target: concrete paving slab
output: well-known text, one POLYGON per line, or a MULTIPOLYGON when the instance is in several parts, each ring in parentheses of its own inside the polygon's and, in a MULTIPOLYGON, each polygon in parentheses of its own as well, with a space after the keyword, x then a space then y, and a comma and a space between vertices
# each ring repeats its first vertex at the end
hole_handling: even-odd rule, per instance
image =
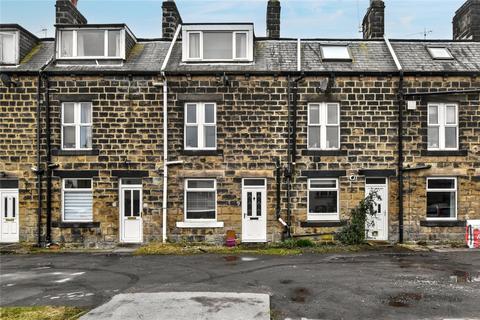
POLYGON ((268 294, 241 293, 219 292, 162 292, 160 293, 145 293, 123 294, 116 295, 107 303, 99 307, 94 309, 79 319, 82 320, 109 320, 132 319, 167 320, 181 320, 185 319, 198 320, 270 320, 270 299, 268 294))

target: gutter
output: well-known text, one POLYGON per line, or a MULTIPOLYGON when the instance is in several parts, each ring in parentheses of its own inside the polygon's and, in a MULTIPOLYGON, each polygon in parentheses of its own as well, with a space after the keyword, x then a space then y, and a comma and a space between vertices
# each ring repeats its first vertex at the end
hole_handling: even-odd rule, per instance
POLYGON ((398 239, 399 243, 403 243, 404 235, 404 217, 403 194, 404 189, 403 170, 404 155, 403 154, 403 110, 405 102, 404 87, 404 74, 403 69, 397 56, 388 38, 384 35, 384 40, 393 59, 399 73, 398 98, 398 125, 397 129, 398 133, 398 151, 397 156, 398 160, 397 165, 398 194, 398 216, 399 226, 398 225, 399 238, 398 239))
POLYGON ((167 225, 168 183, 168 166, 176 164, 183 162, 175 161, 169 162, 168 159, 168 84, 167 79, 165 74, 165 70, 168 64, 174 45, 176 42, 183 25, 179 24, 176 31, 173 39, 171 43, 166 56, 162 65, 161 72, 163 80, 163 149, 163 188, 162 197, 163 195, 162 204, 162 241, 164 244, 167 240, 167 225))

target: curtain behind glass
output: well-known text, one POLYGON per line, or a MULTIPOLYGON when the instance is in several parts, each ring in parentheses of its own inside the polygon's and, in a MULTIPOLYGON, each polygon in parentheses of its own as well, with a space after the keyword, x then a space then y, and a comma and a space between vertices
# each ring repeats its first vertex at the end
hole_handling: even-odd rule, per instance
POLYGON ((105 37, 104 30, 78 30, 77 33, 77 56, 104 56, 104 47, 105 37))

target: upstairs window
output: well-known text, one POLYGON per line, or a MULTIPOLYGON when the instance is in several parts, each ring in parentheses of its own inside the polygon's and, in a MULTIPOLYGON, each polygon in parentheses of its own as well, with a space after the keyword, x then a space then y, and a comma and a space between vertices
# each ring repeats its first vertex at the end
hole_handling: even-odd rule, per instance
POLYGON ((62 104, 62 150, 87 150, 92 148, 92 107, 91 103, 74 103, 68 102, 62 104))
POLYGON ((442 60, 452 60, 453 58, 452 54, 450 52, 447 48, 443 47, 429 47, 427 48, 429 53, 433 59, 442 60))
POLYGON ((321 48, 322 56, 323 60, 332 60, 351 61, 351 56, 349 50, 347 46, 322 46, 321 48))
POLYGON ((428 105, 428 150, 458 150, 458 109, 456 104, 443 104, 433 103, 428 105))
POLYGON ((124 41, 123 30, 86 29, 79 29, 77 30, 63 30, 59 32, 59 58, 124 58, 124 41))
POLYGON ((308 149, 313 150, 334 150, 340 148, 340 137, 339 110, 340 108, 338 103, 312 103, 308 105, 308 149))
POLYGON ((0 34, 0 63, 5 64, 18 64, 18 41, 17 32, 13 31, 5 32, 1 31, 0 34))
POLYGON ((216 149, 216 103, 187 103, 185 106, 185 126, 184 130, 185 134, 185 144, 184 146, 186 150, 212 150, 216 149))
POLYGON ((183 49, 183 61, 251 61, 253 53, 253 29, 249 26, 202 26, 190 26, 186 25, 184 29, 183 39, 185 39, 183 49))

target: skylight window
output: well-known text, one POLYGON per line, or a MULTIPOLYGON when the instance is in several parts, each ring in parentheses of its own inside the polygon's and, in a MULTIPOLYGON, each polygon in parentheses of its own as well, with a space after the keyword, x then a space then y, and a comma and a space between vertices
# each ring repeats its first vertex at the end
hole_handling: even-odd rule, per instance
POLYGON ((453 57, 449 50, 447 48, 443 47, 431 47, 427 48, 430 54, 433 59, 449 60, 453 59, 453 57))
POLYGON ((350 53, 348 47, 346 46, 322 46, 321 48, 323 60, 341 60, 350 61, 351 59, 350 53))

